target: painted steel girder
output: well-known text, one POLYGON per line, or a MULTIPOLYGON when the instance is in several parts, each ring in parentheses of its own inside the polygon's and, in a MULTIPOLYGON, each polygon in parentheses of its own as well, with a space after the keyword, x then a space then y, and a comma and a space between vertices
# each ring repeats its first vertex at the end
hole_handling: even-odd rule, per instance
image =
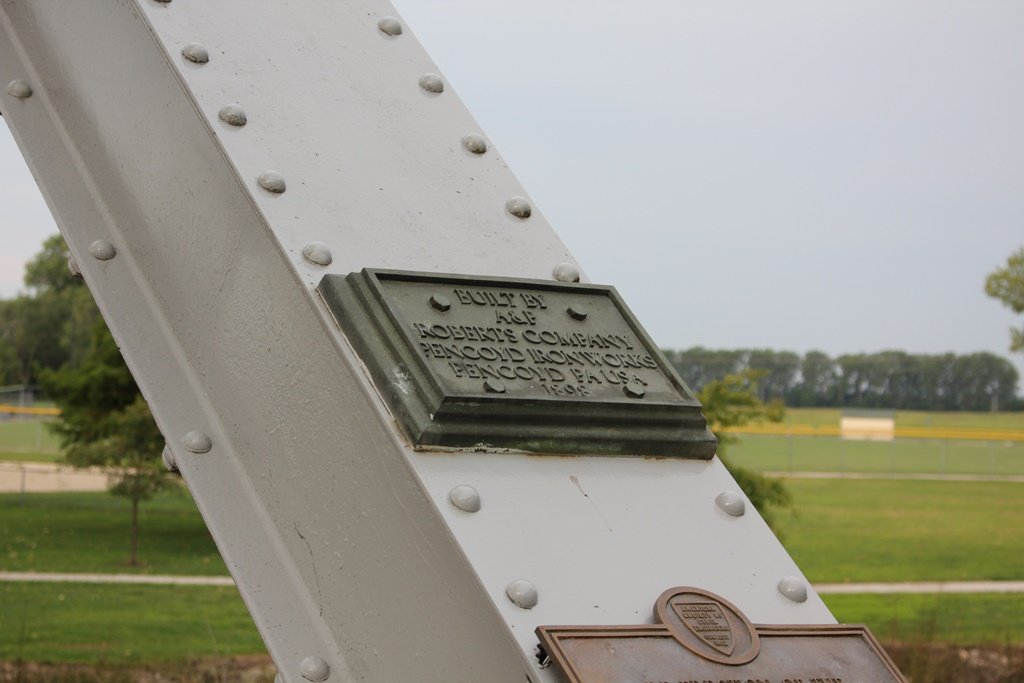
POLYGON ((757 623, 828 623, 834 620, 815 593, 797 603, 777 591, 779 579, 802 576, 754 510, 734 518, 713 503, 718 494, 738 489, 720 461, 415 451, 398 428, 351 347, 314 291, 322 276, 378 268, 544 279, 577 267, 536 207, 523 218, 526 194, 390 4, 378 1, 261 3, 124 0, 3 2, 0 6, 0 80, 27 84, 6 91, 1 108, 136 379, 285 681, 323 675, 308 657, 322 658, 330 680, 555 681, 534 659, 537 624, 640 623, 663 588, 687 583, 725 595, 757 623), (516 579, 529 581, 540 595, 532 610, 512 604, 505 591, 516 579), (481 510, 467 513, 448 502, 451 489, 471 485, 481 496, 481 510))

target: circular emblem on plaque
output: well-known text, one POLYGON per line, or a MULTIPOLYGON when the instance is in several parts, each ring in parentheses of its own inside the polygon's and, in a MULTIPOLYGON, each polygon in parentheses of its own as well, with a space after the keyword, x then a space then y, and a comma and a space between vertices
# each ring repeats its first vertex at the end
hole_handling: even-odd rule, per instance
POLYGON ((693 653, 714 662, 730 665, 740 665, 751 661, 758 656, 760 645, 759 638, 752 624, 741 611, 729 602, 713 593, 692 587, 676 587, 668 590, 660 596, 655 606, 655 617, 668 627, 676 640, 693 653))

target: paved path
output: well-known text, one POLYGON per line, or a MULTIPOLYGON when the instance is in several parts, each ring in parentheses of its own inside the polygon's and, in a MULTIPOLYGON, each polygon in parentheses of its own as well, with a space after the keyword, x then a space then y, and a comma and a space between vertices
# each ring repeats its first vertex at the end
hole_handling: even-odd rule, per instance
POLYGON ((1024 483, 1024 475, 1003 475, 912 473, 889 473, 881 472, 875 473, 853 472, 802 472, 780 471, 766 471, 761 473, 770 477, 786 478, 815 479, 846 479, 869 480, 913 480, 936 481, 977 482, 1013 482, 1024 483))
POLYGON ((77 469, 67 465, 59 465, 51 463, 0 461, 0 493, 14 493, 19 492, 30 493, 84 491, 105 491, 108 487, 108 477, 100 468, 77 469))
MULTIPOLYGON (((814 586, 819 594, 846 594, 933 593, 1007 593, 1024 592, 1024 581, 967 581, 963 582, 918 582, 819 584, 814 586)), ((112 574, 47 573, 27 572, 0 572, 0 581, 21 582, 70 582, 116 584, 186 585, 211 586, 229 586, 235 583, 228 576, 191 576, 112 574)))
POLYGON ((903 593, 1009 593, 1024 592, 1024 581, 965 581, 961 582, 908 582, 884 583, 815 584, 814 589, 821 594, 863 594, 867 593, 878 594, 903 593))
POLYGON ((160 575, 52 573, 22 572, 0 572, 0 581, 23 582, 69 582, 115 584, 187 585, 208 586, 229 586, 234 585, 232 578, 227 576, 182 576, 160 575))

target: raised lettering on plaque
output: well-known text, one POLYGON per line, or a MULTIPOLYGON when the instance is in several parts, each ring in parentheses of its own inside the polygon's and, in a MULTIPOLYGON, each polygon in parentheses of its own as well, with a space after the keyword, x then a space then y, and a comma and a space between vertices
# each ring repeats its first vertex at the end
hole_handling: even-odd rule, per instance
POLYGON ((864 625, 753 625, 737 607, 713 593, 692 587, 678 587, 664 592, 655 605, 655 624, 630 626, 543 626, 537 629, 543 656, 550 660, 568 683, 903 683, 907 681, 864 625))
POLYGON ((365 269, 347 276, 326 275, 317 288, 350 343, 369 371, 380 394, 414 446, 420 449, 507 449, 538 453, 576 453, 673 456, 707 459, 714 455, 716 443, 696 400, 611 286, 365 269))

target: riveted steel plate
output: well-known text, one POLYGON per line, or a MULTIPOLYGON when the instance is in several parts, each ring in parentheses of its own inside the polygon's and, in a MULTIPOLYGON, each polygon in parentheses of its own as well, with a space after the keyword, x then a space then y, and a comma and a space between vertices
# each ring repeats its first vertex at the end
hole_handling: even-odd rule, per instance
POLYGON ((786 683, 907 683, 865 625, 754 626, 736 607, 719 596, 697 588, 681 587, 665 591, 655 604, 655 625, 629 626, 544 626, 536 629, 543 651, 568 683, 786 683))
POLYGON ((420 448, 512 449, 538 453, 572 453, 662 455, 708 459, 717 447, 697 401, 610 286, 365 269, 347 276, 326 275, 317 289, 370 372, 380 392, 413 444, 420 448))

